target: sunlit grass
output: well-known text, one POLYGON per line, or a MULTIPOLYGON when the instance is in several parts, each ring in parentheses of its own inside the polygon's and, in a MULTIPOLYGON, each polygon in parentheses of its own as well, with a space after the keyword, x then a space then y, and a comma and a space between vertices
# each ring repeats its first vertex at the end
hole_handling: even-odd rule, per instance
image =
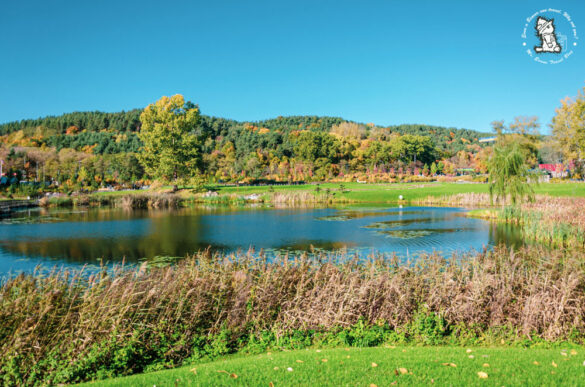
MULTIPOLYGON (((319 184, 319 193, 316 184, 277 186, 235 187, 215 186, 220 194, 236 194, 245 195, 253 193, 286 192, 308 191, 318 195, 326 195, 328 190, 332 198, 343 198, 354 201, 373 202, 396 202, 402 194, 403 201, 414 201, 423 199, 429 196, 444 196, 462 193, 489 193, 489 188, 488 184, 468 183, 447 183, 435 182, 431 183, 411 183, 377 184, 343 183, 344 188, 343 193, 339 183, 327 183, 319 184)), ((585 197, 585 183, 575 182, 551 183, 541 184, 535 187, 535 194, 547 194, 553 196, 572 196, 585 197)))
POLYGON ((535 385, 577 385, 585 379, 584 348, 548 349, 437 347, 377 347, 379 348, 313 349, 226 358, 215 361, 171 370, 100 381, 99 386, 135 386, 210 385, 284 386, 297 385, 306 386, 327 385, 331 386, 352 385, 364 386, 413 385, 535 385))

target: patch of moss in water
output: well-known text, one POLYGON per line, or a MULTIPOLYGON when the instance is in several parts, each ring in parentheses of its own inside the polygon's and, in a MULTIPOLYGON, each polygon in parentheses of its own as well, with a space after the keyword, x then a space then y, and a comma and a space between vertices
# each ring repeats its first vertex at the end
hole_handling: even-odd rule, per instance
POLYGON ((13 218, 9 218, 0 220, 0 224, 32 224, 47 223, 51 223, 61 221, 63 220, 57 217, 45 216, 47 217, 29 217, 13 218))
POLYGON ((317 220, 326 221, 345 221, 350 219, 350 218, 344 215, 332 215, 330 216, 319 217, 315 219, 317 220))
POLYGON ((467 229, 417 229, 415 230, 381 230, 375 231, 379 234, 384 235, 388 237, 402 239, 411 239, 423 237, 438 233, 450 233, 454 232, 463 231, 467 229))
POLYGON ((424 218, 416 218, 414 219, 406 219, 391 221, 387 221, 377 222, 363 227, 365 228, 384 229, 394 228, 415 223, 429 223, 438 220, 442 219, 424 218))
MULTIPOLYGON (((368 217, 383 216, 391 216, 395 217, 404 215, 419 214, 423 213, 423 211, 400 211, 402 212, 394 211, 344 211, 339 214, 320 217, 316 218, 317 220, 330 221, 344 221, 368 217)), ((418 221, 421 221, 425 219, 415 219, 418 221)))
POLYGON ((427 230, 380 230, 376 232, 383 235, 389 237, 403 239, 411 239, 418 238, 430 235, 434 232, 427 230))

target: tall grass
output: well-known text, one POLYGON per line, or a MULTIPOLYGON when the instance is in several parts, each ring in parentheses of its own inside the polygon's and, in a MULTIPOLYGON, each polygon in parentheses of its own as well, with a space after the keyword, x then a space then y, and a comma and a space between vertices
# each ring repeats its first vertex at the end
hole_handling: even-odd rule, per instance
POLYGON ((304 191, 291 191, 289 192, 276 192, 272 193, 271 202, 274 204, 284 204, 295 205, 309 203, 316 203, 321 201, 322 199, 310 192, 304 191))
POLYGON ((317 193, 305 191, 276 192, 272 193, 270 202, 276 205, 282 204, 291 205, 315 204, 317 203, 321 204, 334 203, 349 203, 354 200, 338 195, 338 192, 332 192, 327 189, 317 193))
MULTIPOLYGON (((460 193, 452 195, 428 196, 425 198, 413 201, 415 204, 426 205, 440 205, 463 206, 489 206, 493 204, 489 194, 483 193, 460 193)), ((502 198, 500 203, 505 204, 510 200, 502 198)))
POLYGON ((127 209, 147 209, 151 208, 155 209, 174 208, 180 207, 181 199, 175 195, 171 194, 149 193, 147 194, 135 194, 122 196, 116 203, 116 205, 127 209))
MULTIPOLYGON (((509 198, 503 199, 499 204, 503 207, 493 211, 496 218, 506 222, 519 224, 525 238, 534 241, 553 247, 568 247, 585 248, 585 198, 577 197, 553 197, 545 195, 536 195, 534 202, 527 202, 511 206, 504 206, 510 203, 509 198)), ((464 193, 449 196, 435 197, 428 197, 416 203, 424 205, 446 205, 470 207, 489 206, 493 204, 488 194, 476 193, 464 193)))
POLYGON ((154 368, 175 366, 209 352, 226 353, 252 341, 266 340, 266 331, 278 339, 300 332, 332 331, 360 323, 370 326, 384 326, 402 337, 418 340, 412 328, 416 321, 440 321, 440 333, 456 338, 465 335, 487 337, 491 332, 502 331, 514 337, 548 340, 570 339, 582 341, 585 334, 585 252, 569 250, 552 251, 531 247, 516 251, 499 246, 492 251, 469 255, 454 256, 447 260, 436 253, 423 256, 414 264, 401 263, 395 258, 326 255, 289 257, 284 255, 269 262, 261 253, 224 256, 201 253, 168 267, 141 267, 137 270, 117 270, 93 275, 55 271, 47 275, 21 275, 4 281, 0 289, 0 375, 6 384, 65 383, 132 373, 154 368))
POLYGON ((519 206, 507 208, 500 212, 500 217, 507 221, 516 222, 520 224, 526 237, 544 244, 555 247, 568 247, 585 248, 585 206, 585 198, 561 198, 541 197, 533 203, 526 203, 519 206))

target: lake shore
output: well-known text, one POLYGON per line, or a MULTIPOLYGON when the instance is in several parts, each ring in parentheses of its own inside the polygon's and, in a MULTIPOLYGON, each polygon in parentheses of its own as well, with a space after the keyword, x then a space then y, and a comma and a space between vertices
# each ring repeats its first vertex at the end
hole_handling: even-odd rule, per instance
MULTIPOLYGON (((477 194, 477 201, 471 195, 462 206, 481 206, 486 204, 485 194, 489 193, 489 184, 462 182, 434 182, 430 183, 394 183, 388 184, 336 183, 266 186, 239 186, 209 185, 201 192, 194 192, 191 187, 180 187, 175 193, 170 186, 157 189, 128 191, 110 191, 68 196, 59 196, 45 199, 40 205, 53 206, 94 206, 113 205, 132 208, 159 208, 174 207, 193 203, 242 204, 254 202, 260 203, 301 204, 317 203, 326 204, 353 203, 404 204, 443 205, 454 204, 453 196, 461 194, 477 194)), ((535 186, 536 195, 546 195, 554 197, 585 197, 585 182, 563 182, 561 183, 545 183, 535 186)))

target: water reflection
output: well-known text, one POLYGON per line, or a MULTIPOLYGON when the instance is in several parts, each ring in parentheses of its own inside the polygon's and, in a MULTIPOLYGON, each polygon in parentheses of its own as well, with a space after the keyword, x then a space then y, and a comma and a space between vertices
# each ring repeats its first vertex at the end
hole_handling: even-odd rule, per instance
POLYGON ((296 252, 300 251, 345 249, 349 252, 377 252, 404 255, 436 250, 450 255, 453 251, 481 250, 486 246, 502 243, 519 246, 522 242, 521 236, 515 226, 495 224, 465 217, 462 209, 413 207, 405 208, 293 208, 275 209, 261 208, 198 207, 169 211, 128 211, 117 209, 89 209, 85 211, 43 210, 19 212, 0 222, 0 274, 30 269, 37 264, 47 265, 60 264, 79 266, 85 264, 97 265, 100 261, 119 262, 123 259, 130 263, 158 256, 182 257, 210 247, 217 251, 228 252, 253 248, 257 250, 296 252))

